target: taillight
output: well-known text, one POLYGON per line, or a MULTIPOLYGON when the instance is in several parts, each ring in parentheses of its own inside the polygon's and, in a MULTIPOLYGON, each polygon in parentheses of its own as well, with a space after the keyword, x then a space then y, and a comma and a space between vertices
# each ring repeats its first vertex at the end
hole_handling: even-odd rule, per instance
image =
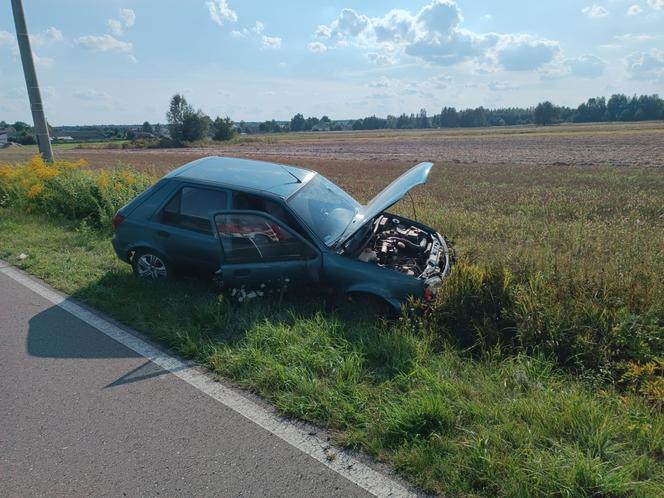
POLYGON ((122 215, 118 213, 116 213, 112 220, 112 225, 114 230, 118 230, 117 229, 122 223, 125 219, 126 218, 122 215))
POLYGON ((430 287, 427 287, 424 291, 424 297, 425 301, 429 302, 433 300, 435 298, 435 294, 434 290, 430 287))

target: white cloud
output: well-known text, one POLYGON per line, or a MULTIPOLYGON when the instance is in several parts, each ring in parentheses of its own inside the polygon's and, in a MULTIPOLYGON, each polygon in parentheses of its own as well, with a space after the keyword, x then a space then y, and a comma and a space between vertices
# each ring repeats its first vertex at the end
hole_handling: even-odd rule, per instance
POLYGON ((12 46, 12 47, 16 45, 16 40, 15 35, 11 33, 6 31, 0 31, 0 46, 12 46))
POLYGON ((136 57, 133 54, 129 54, 128 57, 129 62, 133 64, 136 64, 138 61, 136 57))
POLYGON ((119 40, 108 34, 103 35, 90 35, 79 37, 75 41, 79 46, 97 52, 130 52, 133 47, 131 43, 119 40))
POLYGON ((380 66, 387 66, 396 64, 396 59, 388 55, 371 52, 366 54, 366 56, 370 63, 380 66))
POLYGON ((82 100, 103 100, 109 98, 109 96, 106 92, 93 89, 82 89, 75 91, 72 95, 73 97, 82 100))
POLYGON ((31 45, 38 47, 45 45, 49 43, 59 42, 63 40, 63 36, 62 32, 58 29, 54 27, 50 27, 44 31, 40 33, 33 34, 29 34, 31 45))
POLYGON ((125 8, 121 8, 119 14, 119 16, 123 23, 125 27, 129 28, 133 26, 135 22, 136 18, 135 13, 133 9, 125 8))
POLYGON ((509 91, 519 90, 519 87, 506 82, 492 81, 487 84, 488 89, 494 92, 509 91))
POLYGON ((592 6, 588 6, 583 8, 581 12, 590 18, 599 18, 607 16, 609 14, 608 10, 601 6, 594 4, 592 6))
POLYGON ((327 46, 324 44, 320 42, 313 42, 308 45, 309 52, 310 51, 316 53, 321 53, 327 51, 327 46))
POLYGON ((629 34, 619 35, 615 36, 615 38, 622 41, 631 42, 641 42, 652 41, 660 38, 664 35, 640 34, 631 34, 627 33, 629 34))
POLYGON ((569 69, 571 75, 574 76, 586 78, 595 78, 600 76, 603 74, 606 67, 606 62, 598 57, 591 55, 583 55, 577 58, 566 60, 565 62, 569 69))
POLYGON ((648 2, 649 6, 656 10, 664 10, 664 0, 648 0, 648 2))
POLYGON ((38 67, 43 68, 49 68, 53 67, 55 63, 54 59, 46 57, 42 57, 38 56, 34 51, 32 52, 34 64, 38 67))
POLYGON ((647 52, 636 52, 629 55, 626 59, 627 69, 633 79, 638 79, 664 81, 664 51, 654 48, 647 52))
POLYGON ((536 69, 554 60, 560 53, 560 48, 558 42, 547 40, 537 39, 529 35, 501 35, 497 43, 495 50, 495 57, 499 65, 510 71, 523 71, 536 69))
POLYGON ((241 30, 237 30, 231 31, 230 35, 235 38, 257 38, 260 42, 262 48, 269 49, 279 49, 283 40, 279 37, 266 35, 264 32, 265 28, 264 24, 260 21, 256 21, 252 28, 244 28, 241 30))
POLYGON ((114 18, 108 19, 107 23, 108 29, 111 34, 112 35, 120 37, 125 35, 125 28, 131 28, 135 23, 136 17, 135 13, 132 9, 124 8, 119 9, 119 19, 114 18))
POLYGON ((627 15, 630 16, 634 16, 639 14, 644 11, 643 10, 641 6, 637 4, 632 4, 627 10, 627 15))
POLYGON ((280 37, 275 37, 263 35, 261 37, 261 43, 263 48, 274 49, 280 49, 282 40, 280 37))
POLYGON ((63 37, 62 32, 58 29, 54 27, 49 27, 49 28, 45 30, 45 35, 49 40, 54 41, 62 41, 63 37))
POLYGON ((124 35, 124 31, 123 27, 122 22, 116 19, 109 19, 107 22, 109 32, 113 35, 118 36, 122 36, 124 35))
POLYGON ((315 36, 319 38, 322 38, 327 39, 331 37, 331 28, 327 26, 323 25, 319 25, 316 30, 315 32, 315 36))
POLYGON ((237 22, 238 18, 237 13, 229 7, 227 0, 211 0, 206 2, 210 17, 214 22, 221 26, 226 21, 237 22))
POLYGON ((345 7, 329 25, 319 26, 314 33, 316 37, 328 40, 327 47, 350 46, 378 49, 387 53, 381 58, 374 56, 370 62, 389 59, 393 61, 400 52, 435 65, 449 66, 472 59, 477 65, 489 63, 508 70, 526 70, 535 69, 555 58, 560 51, 558 43, 550 40, 538 39, 532 36, 490 33, 477 34, 459 26, 463 19, 457 4, 451 0, 430 0, 429 4, 416 13, 400 9, 391 10, 380 17, 370 17, 345 7))

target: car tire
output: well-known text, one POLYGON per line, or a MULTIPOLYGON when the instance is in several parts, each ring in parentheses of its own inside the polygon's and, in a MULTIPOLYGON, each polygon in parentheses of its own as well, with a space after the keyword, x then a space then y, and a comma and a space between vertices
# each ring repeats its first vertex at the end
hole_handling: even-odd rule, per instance
POLYGON ((159 252, 149 249, 139 249, 134 254, 132 258, 132 267, 134 275, 139 278, 146 280, 166 280, 172 276, 171 266, 167 259, 159 252))

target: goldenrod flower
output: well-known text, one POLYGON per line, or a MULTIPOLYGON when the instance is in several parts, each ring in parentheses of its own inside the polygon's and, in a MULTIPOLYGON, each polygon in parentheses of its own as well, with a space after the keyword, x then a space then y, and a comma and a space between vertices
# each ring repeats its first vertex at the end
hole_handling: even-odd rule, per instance
POLYGON ((107 189, 109 186, 109 175, 107 171, 106 170, 102 170, 99 174, 97 180, 97 184, 100 189, 107 189))
POLYGON ((26 193, 27 197, 30 198, 34 198, 38 196, 43 190, 43 184, 37 183, 30 187, 26 193))

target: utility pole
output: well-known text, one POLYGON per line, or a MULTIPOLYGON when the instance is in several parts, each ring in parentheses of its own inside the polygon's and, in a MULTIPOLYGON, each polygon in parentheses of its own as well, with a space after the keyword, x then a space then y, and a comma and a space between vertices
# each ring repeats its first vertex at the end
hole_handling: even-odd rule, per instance
POLYGON ((34 125, 35 132, 39 150, 46 162, 53 162, 53 154, 40 92, 37 78, 22 4, 21 0, 11 0, 16 30, 17 39, 23 67, 34 125))

